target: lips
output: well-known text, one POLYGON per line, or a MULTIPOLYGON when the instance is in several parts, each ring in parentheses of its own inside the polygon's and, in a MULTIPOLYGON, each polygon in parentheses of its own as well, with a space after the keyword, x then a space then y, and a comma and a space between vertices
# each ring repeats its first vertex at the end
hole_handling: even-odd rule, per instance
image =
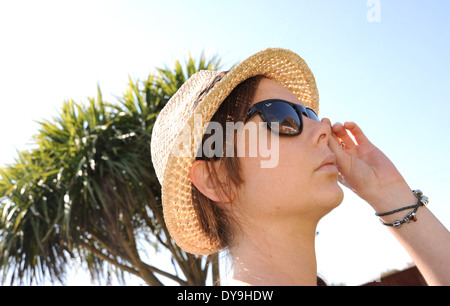
POLYGON ((331 154, 327 155, 320 165, 316 170, 317 171, 327 171, 338 172, 336 160, 336 158, 334 154, 331 154))

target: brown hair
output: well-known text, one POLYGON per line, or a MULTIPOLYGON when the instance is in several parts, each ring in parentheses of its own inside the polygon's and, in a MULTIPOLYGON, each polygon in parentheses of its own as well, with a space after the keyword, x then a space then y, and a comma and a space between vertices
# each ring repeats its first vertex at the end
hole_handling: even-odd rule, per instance
MULTIPOLYGON (((233 240, 232 221, 232 216, 220 205, 216 203, 204 195, 192 184, 192 198, 197 215, 202 228, 209 237, 219 240, 221 248, 229 247, 233 240)), ((256 76, 246 80, 237 86, 224 101, 211 119, 211 122, 218 122, 222 127, 223 135, 223 148, 226 148, 226 122, 237 122, 244 121, 253 99, 259 82, 263 76, 256 76)), ((212 162, 221 162, 225 170, 227 179, 226 185, 229 189, 216 188, 222 195, 226 195, 231 199, 232 188, 237 187, 244 182, 240 174, 239 160, 236 156, 236 150, 233 157, 228 157, 224 155, 220 157, 208 155, 202 153, 196 160, 204 160, 212 162)), ((218 176, 215 168, 211 163, 207 163, 209 172, 214 186, 218 187, 219 183, 218 176)), ((203 144, 212 134, 206 134, 203 138, 200 150, 203 150, 203 144)), ((216 78, 208 88, 212 88, 221 78, 216 78)))
MULTIPOLYGON (((216 203, 204 195, 192 184, 192 198, 197 215, 202 228, 209 236, 220 241, 221 248, 230 247, 233 240, 232 217, 222 206, 216 203)), ((256 76, 246 80, 237 86, 224 101, 211 119, 212 122, 217 122, 222 126, 223 136, 223 146, 225 149, 226 135, 226 122, 235 122, 244 121, 249 109, 259 83, 263 76, 256 76)), ((221 157, 213 156, 210 158, 201 153, 197 160, 204 160, 214 162, 222 162, 227 175, 227 182, 228 190, 217 189, 223 194, 227 194, 230 199, 233 186, 237 187, 244 182, 240 174, 239 158, 235 157, 221 157)), ((225 76, 226 71, 213 80, 206 90, 199 95, 198 100, 201 100, 210 89, 225 76)), ((208 169, 214 185, 219 186, 219 180, 217 175, 216 168, 208 163, 208 169)), ((327 286, 327 284, 321 277, 317 276, 317 286, 327 286)), ((212 134, 208 134, 203 137, 200 149, 203 150, 203 144, 212 134)), ((236 157, 236 147, 234 154, 236 157)))

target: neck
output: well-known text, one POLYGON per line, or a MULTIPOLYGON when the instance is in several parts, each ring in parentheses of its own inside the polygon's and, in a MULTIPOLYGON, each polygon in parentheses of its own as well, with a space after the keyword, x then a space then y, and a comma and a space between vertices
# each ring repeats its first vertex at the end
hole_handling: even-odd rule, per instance
POLYGON ((315 250, 315 238, 317 222, 297 220, 288 225, 289 221, 284 221, 279 224, 271 224, 265 223, 264 225, 245 232, 230 251, 234 262, 234 281, 245 283, 252 285, 309 285, 313 286, 317 284, 317 268, 315 250))

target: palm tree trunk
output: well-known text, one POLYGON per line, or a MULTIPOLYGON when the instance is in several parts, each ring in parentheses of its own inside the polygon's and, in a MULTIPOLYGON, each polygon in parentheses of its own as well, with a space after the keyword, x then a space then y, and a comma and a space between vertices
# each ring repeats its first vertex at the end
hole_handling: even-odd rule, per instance
POLYGON ((220 286, 220 282, 219 263, 219 258, 218 253, 216 253, 211 256, 212 265, 212 269, 213 285, 216 286, 220 286))

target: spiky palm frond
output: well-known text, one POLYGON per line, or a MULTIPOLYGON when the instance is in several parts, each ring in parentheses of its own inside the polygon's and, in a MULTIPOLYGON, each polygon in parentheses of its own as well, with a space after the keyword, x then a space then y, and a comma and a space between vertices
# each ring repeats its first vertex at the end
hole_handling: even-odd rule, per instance
POLYGON ((3 273, 3 281, 9 274, 12 282, 26 280, 39 282, 46 277, 63 282, 68 260, 75 257, 87 265, 93 279, 100 279, 106 263, 115 268, 118 276, 128 272, 142 278, 150 285, 162 285, 156 275, 163 275, 181 284, 204 284, 210 262, 184 252, 175 245, 169 235, 162 216, 160 188, 150 158, 150 148, 151 132, 158 113, 169 99, 190 75, 201 69, 218 69, 219 63, 216 57, 207 61, 203 55, 198 61, 190 57, 183 68, 178 60, 174 69, 158 69, 158 73, 150 75, 144 82, 130 80, 128 87, 117 103, 112 104, 104 101, 99 87, 96 99, 90 98, 88 104, 80 104, 71 100, 64 102, 57 117, 41 122, 39 132, 35 137, 37 148, 19 154, 14 163, 0 170, 0 269, 3 273), (168 249, 172 254, 173 261, 183 273, 183 277, 166 272, 141 259, 139 245, 142 238, 158 249, 168 249))

